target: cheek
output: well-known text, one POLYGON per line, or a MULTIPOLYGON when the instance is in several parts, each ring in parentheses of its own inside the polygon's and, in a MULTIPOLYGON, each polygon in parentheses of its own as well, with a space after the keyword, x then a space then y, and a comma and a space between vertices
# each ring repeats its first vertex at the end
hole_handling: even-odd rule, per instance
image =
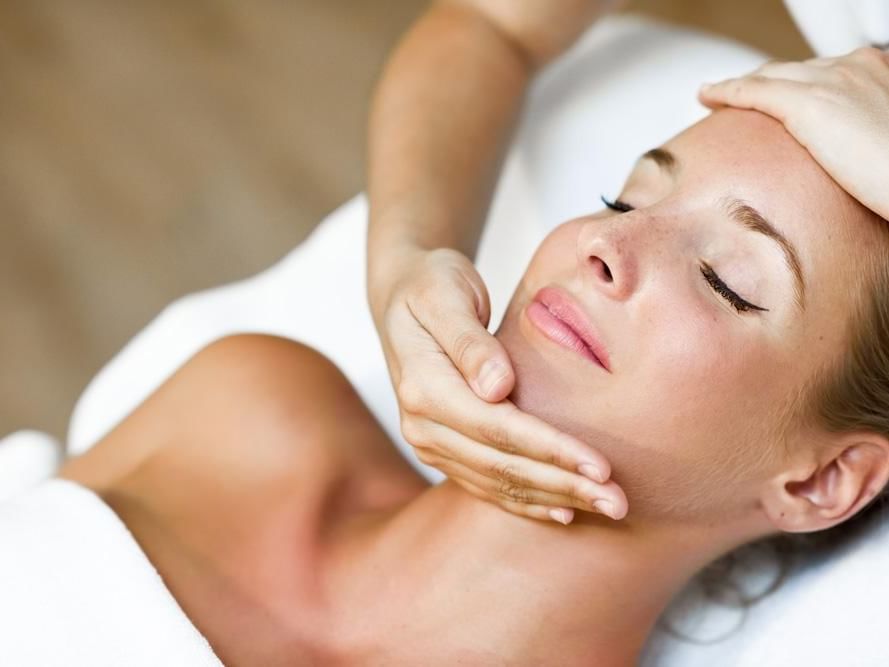
POLYGON ((774 435, 780 411, 788 395, 787 379, 793 376, 793 372, 770 344, 755 321, 748 327, 717 308, 688 306, 680 314, 652 310, 652 324, 644 330, 651 332, 641 344, 643 351, 634 370, 636 391, 625 393, 622 417, 629 425, 637 414, 636 439, 650 451, 668 453, 685 468, 687 481, 696 480, 702 488, 717 486, 726 488, 750 480, 775 449, 774 435))
POLYGON ((787 370, 754 326, 748 329, 731 320, 731 315, 713 308, 685 306, 674 298, 669 310, 648 308, 648 325, 637 330, 643 334, 637 341, 639 353, 631 373, 601 401, 609 407, 599 418, 609 432, 621 434, 621 446, 609 452, 628 494, 645 513, 663 516, 709 515, 715 511, 727 512, 746 503, 751 487, 761 476, 776 447, 773 435, 778 413, 774 408, 786 399, 787 391, 782 382, 787 370))
POLYGON ((646 401, 653 413, 660 416, 664 435, 672 433, 677 440, 686 440, 693 434, 703 433, 712 435, 730 428, 738 422, 737 416, 750 413, 760 401, 763 368, 767 365, 768 351, 752 330, 746 330, 731 320, 731 315, 696 303, 681 304, 674 298, 668 311, 651 309, 648 326, 639 328, 645 335, 634 370, 640 387, 638 398, 646 401))

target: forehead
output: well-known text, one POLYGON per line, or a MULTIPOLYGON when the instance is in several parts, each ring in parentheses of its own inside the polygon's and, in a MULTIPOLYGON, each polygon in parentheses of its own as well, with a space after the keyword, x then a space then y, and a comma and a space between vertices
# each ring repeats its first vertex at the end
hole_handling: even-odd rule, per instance
POLYGON ((737 188, 747 189, 761 199, 771 199, 770 195, 802 205, 811 197, 815 198, 820 206, 841 206, 847 196, 779 122, 759 112, 730 109, 723 109, 711 114, 669 141, 667 146, 679 156, 683 163, 685 177, 706 176, 708 180, 731 180, 737 188))

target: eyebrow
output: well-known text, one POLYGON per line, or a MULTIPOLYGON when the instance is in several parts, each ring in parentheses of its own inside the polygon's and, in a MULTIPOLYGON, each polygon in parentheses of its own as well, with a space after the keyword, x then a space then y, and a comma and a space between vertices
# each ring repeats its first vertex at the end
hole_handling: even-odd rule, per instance
MULTIPOLYGON (((778 230, 755 208, 749 204, 739 199, 730 197, 723 199, 720 203, 730 219, 749 230, 761 234, 775 241, 782 251, 787 265, 794 277, 794 292, 795 302, 799 310, 805 310, 806 286, 798 254, 794 245, 778 230)), ((671 175, 675 176, 679 168, 679 160, 674 154, 664 148, 654 148, 645 153, 642 157, 653 161, 671 175)))
POLYGON ((653 161, 672 175, 675 175, 678 170, 678 160, 672 152, 662 148, 653 148, 645 153, 642 157, 653 161))
POLYGON ((723 204, 730 218, 739 224, 752 231, 763 234, 777 243, 780 247, 784 255, 786 263, 794 277, 795 289, 795 299, 797 306, 800 310, 805 310, 805 283, 798 254, 792 243, 752 206, 738 199, 728 198, 723 200, 723 204))

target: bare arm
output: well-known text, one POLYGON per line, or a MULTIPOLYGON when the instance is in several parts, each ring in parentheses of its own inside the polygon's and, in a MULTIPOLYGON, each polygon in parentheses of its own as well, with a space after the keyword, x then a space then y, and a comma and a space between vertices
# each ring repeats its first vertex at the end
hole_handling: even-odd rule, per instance
POLYGON ((441 0, 433 4, 397 47, 378 85, 369 126, 369 171, 368 298, 398 399, 403 434, 422 461, 436 467, 473 494, 520 515, 570 523, 574 507, 594 511, 589 498, 615 491, 603 486, 611 474, 608 461, 588 445, 521 411, 507 399, 515 384, 514 368, 502 344, 486 330, 491 312, 487 290, 472 262, 505 150, 514 127, 528 83, 542 66, 565 50, 614 1, 600 0, 441 0), (519 494, 506 473, 517 470, 531 490, 519 494))
POLYGON ((369 126, 368 192, 370 201, 369 268, 371 306, 379 304, 373 286, 386 280, 388 269, 398 262, 405 245, 426 249, 451 248, 473 258, 506 146, 518 117, 526 87, 536 71, 568 48, 602 11, 603 3, 593 0, 448 0, 436 2, 405 36, 390 59, 375 94, 369 126))

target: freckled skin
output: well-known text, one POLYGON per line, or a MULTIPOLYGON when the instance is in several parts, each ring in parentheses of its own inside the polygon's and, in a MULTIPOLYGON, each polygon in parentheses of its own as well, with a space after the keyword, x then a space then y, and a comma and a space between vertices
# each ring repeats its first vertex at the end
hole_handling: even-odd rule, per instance
POLYGON ((497 335, 516 364, 518 379, 512 399, 528 412, 535 413, 598 447, 611 460, 615 479, 625 488, 635 517, 648 516, 686 521, 746 507, 754 500, 756 482, 780 463, 771 434, 787 396, 842 349, 849 285, 854 284, 853 261, 873 237, 856 206, 775 120, 754 112, 724 110, 713 115, 664 144, 682 163, 674 182, 650 160, 640 160, 619 198, 637 209, 623 215, 608 211, 570 221, 556 228, 541 244, 515 293, 497 335), (597 327, 610 354, 614 371, 611 375, 543 342, 521 312, 538 290, 553 283, 571 292, 597 327), (808 286, 808 304, 804 315, 794 310, 792 277, 774 243, 729 222, 718 203, 728 195, 747 201, 767 217, 797 247, 808 286), (763 313, 738 313, 700 277, 699 261, 709 262, 724 281, 754 303, 770 309, 763 313), (604 280, 591 257, 607 263, 614 281, 604 280))

